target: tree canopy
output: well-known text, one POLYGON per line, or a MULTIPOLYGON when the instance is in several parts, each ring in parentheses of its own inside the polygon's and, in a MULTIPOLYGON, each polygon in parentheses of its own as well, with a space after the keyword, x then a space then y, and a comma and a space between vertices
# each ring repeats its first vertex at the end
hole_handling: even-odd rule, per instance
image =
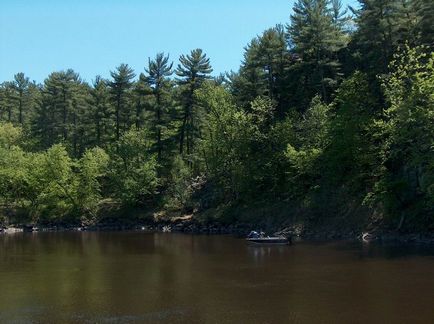
POLYGON ((385 225, 398 229, 430 228, 434 226, 434 64, 433 0, 359 0, 358 9, 344 8, 339 0, 296 0, 286 25, 277 25, 266 30, 247 44, 239 70, 215 76, 210 59, 202 49, 193 49, 190 53, 181 55, 176 64, 164 52, 144 60, 144 70, 136 72, 128 64, 121 64, 112 71, 108 80, 98 76, 90 83, 82 80, 79 74, 71 69, 50 73, 42 84, 35 83, 23 73, 17 73, 13 79, 0 84, 0 205, 25 211, 29 221, 90 223, 97 220, 103 206, 120 206, 175 209, 181 213, 219 207, 285 201, 308 220, 327 222, 329 214, 338 214, 345 218, 355 210, 364 209, 367 215, 380 215, 385 225))

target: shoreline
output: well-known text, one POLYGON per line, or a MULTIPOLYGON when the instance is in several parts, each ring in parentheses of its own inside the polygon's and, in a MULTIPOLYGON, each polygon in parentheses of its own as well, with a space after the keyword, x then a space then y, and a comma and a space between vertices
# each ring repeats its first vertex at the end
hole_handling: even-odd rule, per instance
MULTIPOLYGON (((191 220, 186 221, 167 221, 155 222, 152 224, 147 223, 127 224, 113 224, 109 225, 103 224, 88 226, 58 225, 51 226, 35 225, 17 225, 5 227, 0 227, 0 235, 11 235, 19 233, 76 232, 126 232, 131 231, 153 233, 180 233, 196 235, 232 235, 238 237, 246 237, 249 232, 258 228, 258 226, 247 224, 233 224, 229 225, 215 224, 203 224, 197 221, 191 220)), ((355 241, 367 243, 373 242, 391 244, 425 245, 434 246, 434 233, 401 233, 396 231, 386 230, 382 230, 364 233, 353 231, 342 231, 318 229, 313 228, 305 230, 298 225, 284 227, 274 231, 268 231, 272 234, 292 237, 296 241, 355 241)))

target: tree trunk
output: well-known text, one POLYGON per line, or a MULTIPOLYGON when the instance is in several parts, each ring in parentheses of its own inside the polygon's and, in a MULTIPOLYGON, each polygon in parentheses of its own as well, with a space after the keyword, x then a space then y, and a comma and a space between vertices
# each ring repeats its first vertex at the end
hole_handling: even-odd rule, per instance
POLYGON ((66 141, 68 136, 67 127, 67 108, 66 95, 66 91, 67 90, 63 89, 63 126, 63 140, 66 141))
POLYGON ((157 109, 157 145, 158 163, 162 162, 161 161, 162 156, 162 152, 161 137, 162 137, 161 130, 162 123, 161 120, 161 97, 160 88, 158 85, 156 89, 157 109))
POLYGON ((116 140, 119 140, 120 138, 120 94, 117 95, 116 113, 116 140))
POLYGON ((184 144, 185 133, 186 129, 187 117, 187 113, 185 112, 184 114, 182 128, 181 126, 180 139, 180 149, 179 151, 181 155, 183 154, 184 144))
POLYGON ((21 91, 20 90, 19 106, 19 121, 20 125, 23 125, 23 97, 22 99, 23 95, 23 92, 21 91))

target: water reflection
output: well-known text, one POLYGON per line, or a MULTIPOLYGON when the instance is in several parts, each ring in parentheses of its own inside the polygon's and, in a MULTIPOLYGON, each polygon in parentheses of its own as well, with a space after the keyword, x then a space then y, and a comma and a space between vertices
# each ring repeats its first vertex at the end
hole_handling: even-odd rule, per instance
POLYGON ((120 322, 237 323, 328 322, 332 323, 383 322, 425 323, 434 321, 434 253, 433 249, 339 243, 296 244, 292 246, 249 246, 244 240, 218 236, 195 236, 171 234, 118 233, 39 233, 0 236, 0 322, 120 322))
POLYGON ((292 248, 289 246, 269 246, 251 245, 247 245, 247 250, 249 255, 255 263, 259 264, 262 263, 267 262, 268 259, 273 258, 278 258, 284 256, 288 253, 288 249, 292 248))

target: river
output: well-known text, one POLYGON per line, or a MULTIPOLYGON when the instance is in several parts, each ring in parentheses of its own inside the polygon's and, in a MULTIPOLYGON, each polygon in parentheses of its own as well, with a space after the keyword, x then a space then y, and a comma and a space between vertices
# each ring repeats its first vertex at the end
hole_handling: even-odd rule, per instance
POLYGON ((268 247, 248 246, 243 240, 227 236, 194 236, 179 234, 150 234, 134 232, 102 233, 75 232, 71 233, 22 233, 11 235, 0 235, 0 323, 33 323, 434 323, 434 249, 423 247, 382 246, 343 242, 313 243, 297 243, 292 246, 268 247))

